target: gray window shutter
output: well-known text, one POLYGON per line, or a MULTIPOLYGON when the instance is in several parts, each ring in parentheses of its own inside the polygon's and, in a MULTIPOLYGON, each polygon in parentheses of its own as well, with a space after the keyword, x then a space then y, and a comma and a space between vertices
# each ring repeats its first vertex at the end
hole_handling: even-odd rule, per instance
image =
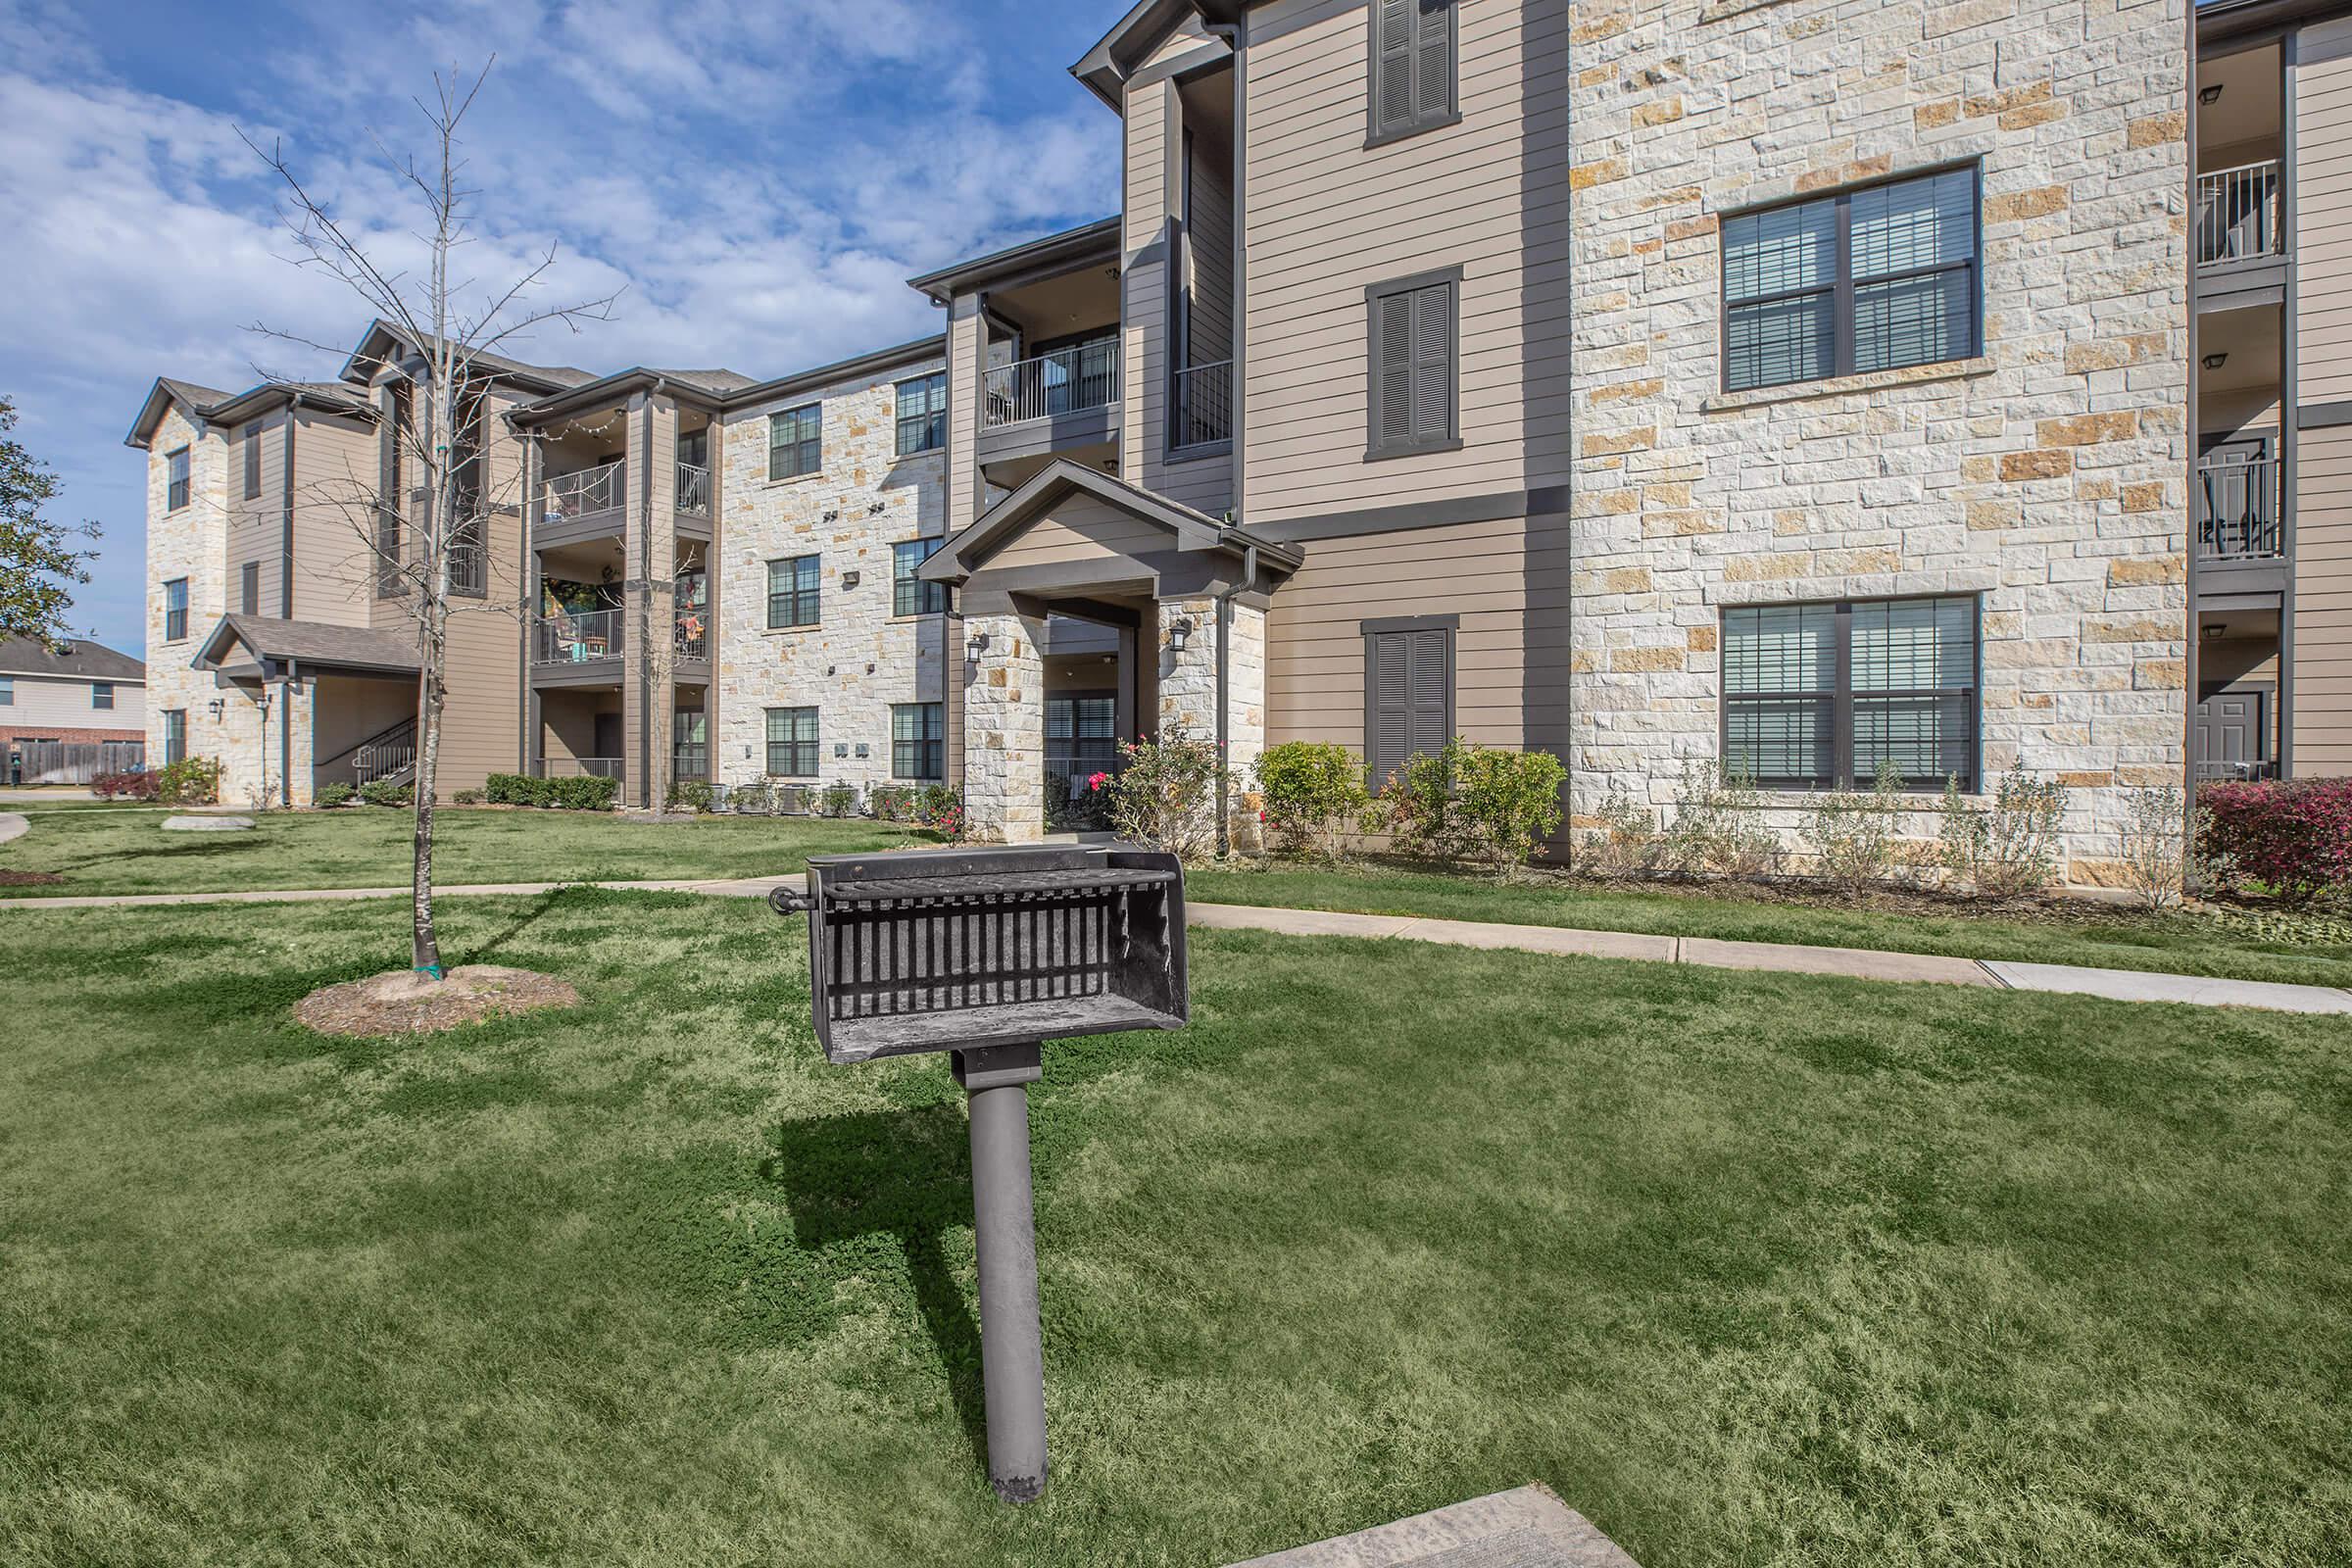
POLYGON ((1378 54, 1374 75, 1376 131, 1384 133, 1409 126, 1415 121, 1416 40, 1416 17, 1420 0, 1376 0, 1377 12, 1375 46, 1378 54))
POLYGON ((1411 654, 1409 692, 1410 713, 1409 754, 1428 755, 1442 750, 1448 738, 1450 698, 1449 634, 1441 628, 1408 633, 1411 654))
POLYGON ((1377 442, 1382 446, 1409 443, 1413 437, 1414 327, 1413 295, 1394 294, 1375 297, 1374 308, 1379 317, 1375 333, 1378 350, 1374 388, 1377 413, 1377 442))
POLYGON ((1412 757, 1440 752, 1449 737, 1451 717, 1451 633, 1441 626, 1409 630, 1374 632, 1368 636, 1368 710, 1372 724, 1364 746, 1371 784, 1377 790, 1412 757))
POLYGON ((1443 118, 1449 112, 1452 96, 1454 64, 1452 56, 1451 0, 1415 0, 1414 54, 1414 119, 1425 122, 1443 118))
POLYGON ((1437 441, 1446 439, 1452 424, 1453 371, 1453 288, 1441 284, 1415 290, 1410 297, 1411 313, 1410 440, 1437 441))

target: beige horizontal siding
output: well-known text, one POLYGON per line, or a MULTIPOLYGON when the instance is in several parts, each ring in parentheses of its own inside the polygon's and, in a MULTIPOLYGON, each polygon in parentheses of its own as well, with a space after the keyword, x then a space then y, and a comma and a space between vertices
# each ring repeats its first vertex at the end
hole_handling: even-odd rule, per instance
MULTIPOLYGON (((2309 403, 2352 398, 2352 148, 2343 131, 2352 124, 2352 55, 2307 61, 2295 73, 2296 160, 2290 186, 2295 204, 2297 379, 2300 400, 2309 403)), ((2339 41, 2347 25, 2340 20, 2305 30, 2305 38, 2316 45, 2339 41)), ((2298 730, 2298 763, 2303 758, 2298 730)))
POLYGON ((295 463, 295 618, 350 625, 367 625, 370 617, 374 573, 372 548, 366 533, 376 488, 380 432, 376 425, 304 413, 298 432, 295 463))
POLYGON ((2302 431, 2299 438, 2295 515, 2292 707, 2294 767, 2297 774, 2352 774, 2352 426, 2302 431))
POLYGON ((1090 498, 1074 498, 1035 523, 986 564, 994 569, 1092 561, 1108 561, 1169 547, 1169 536, 1164 530, 1090 498))

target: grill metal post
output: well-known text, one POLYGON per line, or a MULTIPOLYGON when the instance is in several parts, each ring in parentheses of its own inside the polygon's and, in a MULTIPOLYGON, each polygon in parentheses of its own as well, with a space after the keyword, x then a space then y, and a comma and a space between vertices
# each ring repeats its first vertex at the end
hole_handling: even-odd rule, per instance
POLYGON ((1043 1077, 1040 1045, 964 1049, 954 1054, 955 1075, 967 1093, 989 1470, 992 1489, 1006 1503, 1030 1502, 1043 1494, 1048 1475, 1047 1433, 1026 1085, 1043 1077))

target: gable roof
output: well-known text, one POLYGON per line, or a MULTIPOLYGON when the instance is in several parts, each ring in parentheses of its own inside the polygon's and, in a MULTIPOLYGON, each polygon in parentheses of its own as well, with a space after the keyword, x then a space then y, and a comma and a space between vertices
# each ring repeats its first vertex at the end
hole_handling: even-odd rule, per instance
POLYGON ((230 394, 193 382, 170 377, 157 377, 124 439, 124 445, 136 448, 146 448, 169 409, 176 402, 192 420, 203 422, 208 416, 208 410, 227 400, 230 394))
POLYGON ((20 637, 0 638, 0 673, 39 675, 143 684, 145 673, 143 662, 89 640, 72 639, 55 645, 35 639, 20 637))
POLYGON ((1218 550, 1234 554, 1254 552, 1262 562, 1284 571, 1295 569, 1305 559, 1297 546, 1266 539, 1120 479, 1059 457, 951 538, 918 570, 924 580, 958 585, 1052 510, 1076 495, 1086 495, 1167 533, 1172 548, 1181 551, 1218 550))
MULTIPOLYGON (((470 359, 483 371, 530 391, 550 393, 597 379, 591 372, 576 368, 535 365, 491 352, 474 351, 470 359)), ((427 340, 380 318, 373 320, 340 372, 342 382, 366 385, 371 378, 370 365, 379 363, 397 347, 422 354, 427 340)))
POLYGON ((929 296, 935 303, 946 305, 956 296, 982 286, 1055 269, 1081 267, 1100 260, 1117 261, 1122 220, 1118 214, 1028 241, 910 278, 909 286, 929 296))
POLYGON ((1237 23, 1249 0, 1139 0, 1130 11, 1070 69, 1070 74, 1115 112, 1123 114, 1123 89, 1129 76, 1190 13, 1213 27, 1237 23))
POLYGON ((203 641, 192 663, 198 669, 221 670, 234 648, 243 647, 255 662, 386 673, 415 673, 422 667, 413 637, 378 629, 230 613, 223 615, 203 641))
POLYGON ((192 419, 205 423, 238 423, 281 404, 318 408, 343 416, 372 418, 377 412, 365 396, 342 383, 267 381, 235 394, 170 377, 158 377, 124 441, 134 448, 146 448, 169 408, 176 402, 192 419))

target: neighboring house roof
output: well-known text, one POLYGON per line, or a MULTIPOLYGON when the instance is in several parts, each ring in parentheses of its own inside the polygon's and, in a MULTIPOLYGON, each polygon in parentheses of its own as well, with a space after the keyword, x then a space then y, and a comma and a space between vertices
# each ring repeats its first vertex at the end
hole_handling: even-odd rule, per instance
POLYGON ((240 647, 254 665, 272 664, 368 672, 415 673, 422 666, 412 635, 370 628, 232 613, 222 616, 203 642, 192 664, 199 669, 229 671, 245 667, 228 662, 240 647))
POLYGON ((1034 273, 1048 273, 1098 259, 1117 259, 1122 219, 1117 214, 910 278, 909 285, 943 305, 958 294, 1034 273))
POLYGON ((953 536, 918 569, 922 579, 958 585, 1026 530, 1073 496, 1084 494, 1167 533, 1172 548, 1181 551, 1216 550, 1234 554, 1255 551, 1262 563, 1286 573, 1303 563, 1303 554, 1297 546, 1267 539, 1125 481, 1064 459, 1057 459, 953 536))
POLYGON ((1237 23, 1249 0, 1138 0, 1137 4, 1070 69, 1070 74, 1115 112, 1123 112, 1123 88, 1128 77, 1189 14, 1197 14, 1209 25, 1229 25, 1237 23))
POLYGON ((113 681, 122 683, 144 683, 145 671, 143 662, 92 641, 74 639, 56 644, 21 637, 0 638, 0 674, 18 674, 113 681))

